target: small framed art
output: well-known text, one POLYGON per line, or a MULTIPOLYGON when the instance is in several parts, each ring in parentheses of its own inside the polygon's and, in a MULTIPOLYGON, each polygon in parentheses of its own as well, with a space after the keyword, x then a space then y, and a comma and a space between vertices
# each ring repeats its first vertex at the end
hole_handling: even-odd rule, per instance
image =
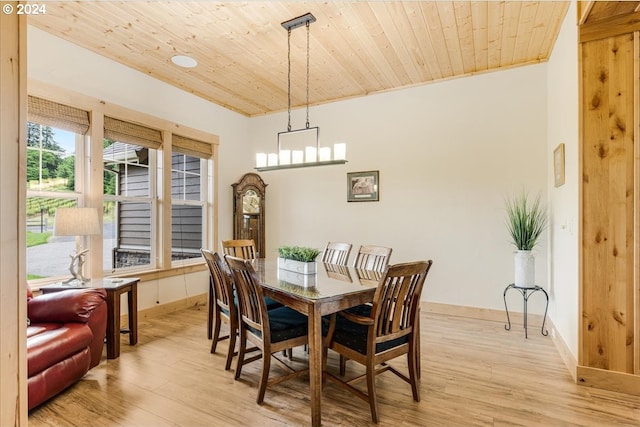
POLYGON ((347 179, 348 195, 347 202, 379 201, 379 171, 367 171, 365 172, 355 172, 347 173, 347 179))

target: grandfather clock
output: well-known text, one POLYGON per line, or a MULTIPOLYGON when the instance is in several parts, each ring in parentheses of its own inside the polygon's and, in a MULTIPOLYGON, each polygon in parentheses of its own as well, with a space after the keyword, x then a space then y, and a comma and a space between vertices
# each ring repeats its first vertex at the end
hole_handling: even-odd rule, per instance
POLYGON ((237 182, 232 184, 234 195, 234 239, 253 239, 255 243, 258 257, 265 257, 265 190, 267 185, 257 173, 247 173, 237 182))

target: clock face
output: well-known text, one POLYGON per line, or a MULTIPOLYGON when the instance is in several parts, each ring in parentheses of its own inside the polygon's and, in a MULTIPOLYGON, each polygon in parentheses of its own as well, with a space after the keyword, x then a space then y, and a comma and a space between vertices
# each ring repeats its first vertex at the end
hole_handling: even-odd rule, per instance
POLYGON ((260 209, 260 200, 258 194, 253 190, 248 190, 243 197, 243 213, 248 214, 255 214, 259 213, 260 209))

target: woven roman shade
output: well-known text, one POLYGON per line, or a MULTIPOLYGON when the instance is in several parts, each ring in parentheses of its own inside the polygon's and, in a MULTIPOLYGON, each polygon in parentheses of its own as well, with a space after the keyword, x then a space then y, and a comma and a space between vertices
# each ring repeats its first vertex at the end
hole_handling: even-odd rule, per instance
POLYGON ((84 135, 88 132, 90 125, 88 112, 81 109, 62 104, 33 96, 28 96, 28 120, 31 122, 62 129, 84 135))
POLYGON ((162 146, 162 134, 160 130, 121 120, 106 116, 104 118, 104 137, 116 141, 125 143, 136 144, 147 148, 158 149, 162 146))
POLYGON ((213 149, 212 144, 174 134, 172 136, 172 145, 173 151, 179 153, 195 157, 204 158, 210 158, 213 153, 213 149))

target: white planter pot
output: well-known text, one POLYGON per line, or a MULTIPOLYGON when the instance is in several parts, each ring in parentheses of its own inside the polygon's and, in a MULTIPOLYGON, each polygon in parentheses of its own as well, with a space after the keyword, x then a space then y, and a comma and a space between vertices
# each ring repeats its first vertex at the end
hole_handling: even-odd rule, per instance
POLYGON ((301 274, 316 274, 316 262, 304 262, 286 259, 278 258, 278 268, 284 270, 295 272, 301 274))
POLYGON ((535 287, 535 260, 532 251, 517 250, 514 258, 515 262, 515 279, 514 283, 516 287, 535 287))
POLYGON ((277 277, 280 283, 285 282, 290 285, 300 286, 305 288, 312 287, 316 287, 316 274, 304 274, 282 269, 277 270, 277 277))

